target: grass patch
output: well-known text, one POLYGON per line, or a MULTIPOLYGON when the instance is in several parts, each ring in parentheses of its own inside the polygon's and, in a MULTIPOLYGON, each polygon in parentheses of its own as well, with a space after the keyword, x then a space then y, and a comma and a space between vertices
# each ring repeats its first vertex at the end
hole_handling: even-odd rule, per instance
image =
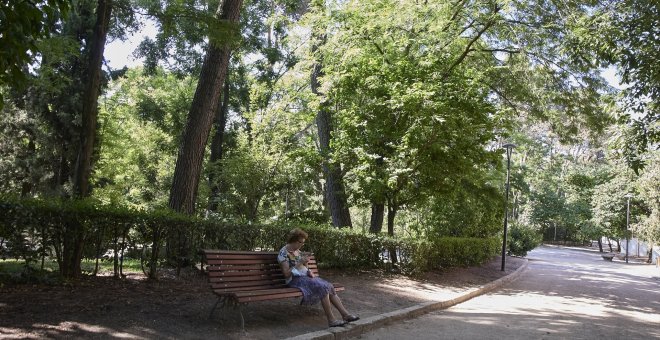
MULTIPOLYGON (((127 273, 130 272, 140 272, 142 271, 139 259, 135 259, 125 258, 123 262, 123 272, 127 273)), ((103 260, 99 260, 99 272, 101 273, 108 272, 112 273, 114 269, 114 265, 113 261, 103 260)), ((81 269, 85 272, 93 272, 96 263, 96 259, 84 259, 81 263, 81 269)))
MULTIPOLYGON (((30 276, 35 275, 39 276, 44 275, 52 276, 59 274, 59 267, 56 261, 52 259, 45 259, 43 270, 41 268, 41 262, 32 262, 27 267, 24 259, 6 259, 0 261, 0 280, 4 280, 8 279, 12 281, 21 277, 28 275, 30 276)), ((123 273, 136 272, 142 272, 140 260, 136 259, 131 259, 125 258, 123 264, 123 273)), ((81 263, 81 269, 84 274, 89 274, 93 273, 96 263, 96 259, 83 259, 81 263)), ((114 266, 113 261, 103 260, 99 260, 99 274, 106 274, 114 272, 114 266)))

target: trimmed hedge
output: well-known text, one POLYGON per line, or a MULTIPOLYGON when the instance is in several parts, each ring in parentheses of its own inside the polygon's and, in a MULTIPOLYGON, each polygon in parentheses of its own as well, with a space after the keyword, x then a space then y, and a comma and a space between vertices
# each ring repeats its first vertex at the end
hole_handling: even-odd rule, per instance
POLYGON ((0 238, 11 242, 7 248, 14 256, 33 261, 40 256, 55 255, 60 263, 67 233, 73 230, 71 226, 81 227, 85 243, 83 257, 99 257, 98 249, 121 249, 125 240, 132 246, 147 246, 154 251, 149 254, 149 275, 154 278, 158 266, 162 266, 165 261, 181 266, 200 261, 198 250, 203 249, 259 250, 277 251, 285 244, 288 232, 295 227, 302 227, 310 236, 303 250, 314 252, 321 266, 342 268, 389 269, 393 266, 389 254, 390 250, 397 253, 397 267, 409 274, 440 268, 478 265, 497 255, 500 239, 496 237, 486 239, 441 237, 419 240, 408 238, 394 238, 382 235, 366 234, 350 229, 339 229, 326 225, 275 224, 271 225, 245 224, 232 224, 186 216, 168 211, 143 212, 129 209, 106 206, 90 200, 78 201, 54 200, 19 200, 0 197, 0 238))

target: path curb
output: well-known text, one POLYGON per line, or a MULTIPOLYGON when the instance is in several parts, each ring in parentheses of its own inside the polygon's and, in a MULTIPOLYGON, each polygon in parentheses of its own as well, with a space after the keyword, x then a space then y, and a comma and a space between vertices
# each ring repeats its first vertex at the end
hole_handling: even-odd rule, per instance
POLYGON ((438 310, 447 308, 484 294, 501 287, 505 284, 513 281, 522 275, 528 265, 528 260, 524 258, 524 263, 512 273, 508 275, 469 291, 453 299, 442 301, 435 301, 422 303, 403 309, 362 319, 351 323, 347 326, 313 332, 287 338, 289 340, 333 340, 346 339, 352 337, 356 337, 362 334, 394 322, 410 319, 438 310))

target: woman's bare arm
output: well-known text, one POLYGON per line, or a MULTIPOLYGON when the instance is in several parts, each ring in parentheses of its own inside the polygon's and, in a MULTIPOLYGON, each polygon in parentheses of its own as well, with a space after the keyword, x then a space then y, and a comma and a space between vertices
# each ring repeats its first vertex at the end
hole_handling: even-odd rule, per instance
POLYGON ((284 261, 280 263, 280 266, 284 275, 286 279, 290 278, 292 274, 292 268, 290 268, 288 261, 284 261))

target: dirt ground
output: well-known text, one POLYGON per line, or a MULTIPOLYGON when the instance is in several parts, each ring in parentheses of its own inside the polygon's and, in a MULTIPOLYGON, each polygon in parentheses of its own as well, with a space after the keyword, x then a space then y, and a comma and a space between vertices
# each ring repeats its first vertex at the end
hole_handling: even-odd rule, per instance
MULTIPOLYGON (((299 299, 291 299, 249 304, 242 310, 245 317, 245 333, 240 328, 240 318, 233 309, 217 310, 209 320, 209 313, 217 300, 209 288, 205 276, 196 272, 189 272, 177 278, 165 272, 157 282, 146 281, 142 275, 129 275, 125 280, 117 280, 110 277, 88 277, 74 284, 52 286, 44 285, 21 285, 0 287, 0 339, 82 338, 107 339, 125 338, 143 339, 278 339, 326 329, 327 323, 320 305, 308 307, 298 305, 299 299)), ((335 270, 321 270, 321 276, 332 282, 342 283, 347 289, 339 294, 348 310, 364 318, 412 306, 420 302, 445 300, 511 273, 525 261, 518 258, 507 258, 506 272, 500 271, 501 261, 499 257, 480 267, 461 268, 429 273, 419 279, 373 271, 348 273, 335 270)))

